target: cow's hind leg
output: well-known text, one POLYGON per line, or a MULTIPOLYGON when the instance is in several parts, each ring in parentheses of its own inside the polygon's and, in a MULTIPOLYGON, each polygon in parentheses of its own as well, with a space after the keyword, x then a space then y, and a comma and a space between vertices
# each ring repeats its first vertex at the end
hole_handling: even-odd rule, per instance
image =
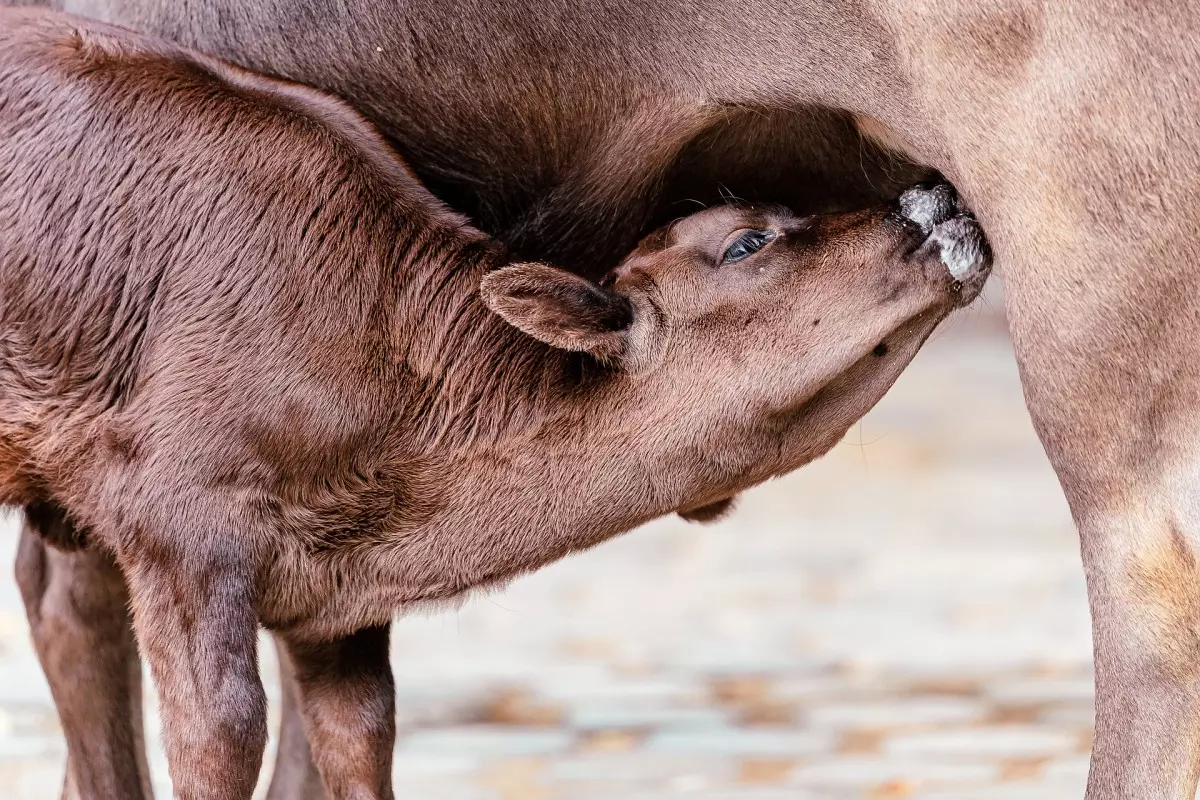
POLYGON ((1200 15, 1181 6, 1128 5, 1113 13, 1098 13, 1098 4, 1000 4, 985 11, 974 4, 891 4, 910 72, 941 135, 923 144, 946 152, 935 165, 960 188, 987 231, 1005 284, 1007 308, 1028 409, 1076 520, 1091 610, 1096 679, 1096 728, 1087 792, 1089 800, 1193 800, 1200 771, 1200 218, 1200 83, 1190 78, 1200 60, 1200 15))
POLYGON ((143 741, 141 671, 128 608, 128 597, 124 581, 114 562, 102 552, 87 549, 64 552, 47 545, 36 530, 45 526, 51 538, 68 533, 69 524, 56 510, 43 507, 27 517, 22 530, 15 570, 29 622, 35 649, 51 689, 67 743, 68 757, 63 797, 73 800, 139 800, 152 797, 143 741))
MULTIPOLYGON (((1103 319, 1103 334, 1138 342, 1129 347, 1114 341, 1096 341, 1083 352, 1039 324, 1030 332, 1021 308, 1013 317, 1029 408, 1067 495, 1078 527, 1092 617, 1096 680, 1096 731, 1088 789, 1088 800, 1192 800, 1200 769, 1200 377, 1200 331, 1174 331, 1138 318, 1103 319)), ((1104 310, 1091 306, 1092 319, 1059 320, 1053 327, 1076 335, 1095 333, 1104 310)), ((1200 314, 1200 306, 1184 311, 1189 318, 1200 314)))
MULTIPOLYGON (((1031 337, 1020 309, 1014 319, 1029 408, 1068 497, 1078 527, 1092 617, 1096 680, 1096 731, 1088 789, 1088 800, 1192 800, 1200 771, 1200 377, 1200 332, 1164 331, 1157 323, 1143 330, 1136 319, 1105 319, 1110 334, 1139 340, 1140 356, 1116 343, 1096 343, 1091 354, 1082 353, 1039 325, 1031 337)), ((1091 327, 1087 320, 1058 321, 1062 329, 1082 333, 1091 327)), ((1199 306, 1186 312, 1189 317, 1200 314, 1199 306)))
POLYGON ((1088 800, 1192 800, 1200 773, 1200 272, 1200 219, 1193 210, 1200 198, 1193 171, 1159 176, 1152 161, 1140 166, 1156 178, 1149 184, 1117 179, 1100 189, 1088 184, 1089 177, 1121 173, 1109 170, 1055 177, 1055 165, 1036 165, 1062 189, 1046 197, 1033 196, 1023 226, 1005 225, 998 229, 1021 256, 1007 273, 1008 305, 1027 403, 1039 434, 1064 489, 1078 527, 1092 618, 1096 681, 1096 729, 1088 787, 1088 800), (1140 194, 1146 184, 1159 193, 1148 200, 1140 194))

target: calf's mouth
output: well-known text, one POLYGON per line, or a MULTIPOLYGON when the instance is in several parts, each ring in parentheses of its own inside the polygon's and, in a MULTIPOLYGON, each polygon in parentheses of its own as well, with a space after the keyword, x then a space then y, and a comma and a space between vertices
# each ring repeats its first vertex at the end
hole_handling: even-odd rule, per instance
POLYGON ((992 268, 992 253, 980 225, 948 183, 914 186, 899 197, 887 217, 900 227, 904 240, 898 253, 910 281, 915 266, 922 288, 915 293, 920 299, 916 306, 893 308, 898 312, 882 335, 846 360, 846 366, 830 377, 803 405, 802 412, 810 429, 825 434, 821 447, 832 447, 848 427, 869 410, 886 392, 940 322, 955 310, 975 300, 985 284, 992 268), (935 294, 927 293, 932 285, 935 294))
POLYGON ((961 307, 970 303, 979 295, 991 271, 992 253, 979 223, 963 203, 949 183, 915 185, 898 197, 892 215, 911 232, 914 244, 907 257, 921 263, 927 277, 946 284, 953 295, 953 307, 961 307))

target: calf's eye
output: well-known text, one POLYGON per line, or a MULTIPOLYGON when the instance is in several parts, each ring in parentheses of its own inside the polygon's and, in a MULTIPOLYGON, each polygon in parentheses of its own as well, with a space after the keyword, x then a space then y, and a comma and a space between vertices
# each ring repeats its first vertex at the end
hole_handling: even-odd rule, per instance
POLYGON ((774 237, 774 233, 770 231, 758 230, 749 230, 741 233, 725 250, 721 260, 722 264, 734 263, 742 260, 765 247, 774 237))

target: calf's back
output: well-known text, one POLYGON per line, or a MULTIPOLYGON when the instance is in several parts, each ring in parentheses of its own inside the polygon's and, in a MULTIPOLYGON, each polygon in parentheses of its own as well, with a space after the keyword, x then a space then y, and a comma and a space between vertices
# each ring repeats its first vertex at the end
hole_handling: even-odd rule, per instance
POLYGON ((282 417, 311 452, 375 421, 389 403, 364 386, 377 384, 388 332, 405 288, 396 282, 419 277, 394 269, 406 253, 432 249, 461 235, 464 223, 425 192, 368 126, 339 103, 300 87, 269 81, 186 51, 92 23, 70 24, 67 17, 0 8, 0 404, 0 502, 25 503, 49 494, 88 494, 83 466, 151 458, 154 436, 205 436, 172 416, 182 402, 206 408, 211 424, 252 426, 258 409, 282 417))

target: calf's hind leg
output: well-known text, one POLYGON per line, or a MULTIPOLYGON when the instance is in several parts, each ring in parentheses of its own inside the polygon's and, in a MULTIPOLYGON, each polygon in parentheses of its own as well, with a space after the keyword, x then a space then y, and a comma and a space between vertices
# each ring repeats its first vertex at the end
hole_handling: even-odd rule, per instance
POLYGON ((128 609, 128 597, 124 580, 110 556, 96 550, 60 551, 46 544, 37 531, 41 527, 57 527, 61 535, 69 524, 56 509, 41 508, 42 513, 27 516, 23 524, 15 568, 16 578, 26 609, 34 645, 54 699, 67 744, 68 752, 64 800, 147 800, 152 797, 143 739, 141 668, 128 609))

